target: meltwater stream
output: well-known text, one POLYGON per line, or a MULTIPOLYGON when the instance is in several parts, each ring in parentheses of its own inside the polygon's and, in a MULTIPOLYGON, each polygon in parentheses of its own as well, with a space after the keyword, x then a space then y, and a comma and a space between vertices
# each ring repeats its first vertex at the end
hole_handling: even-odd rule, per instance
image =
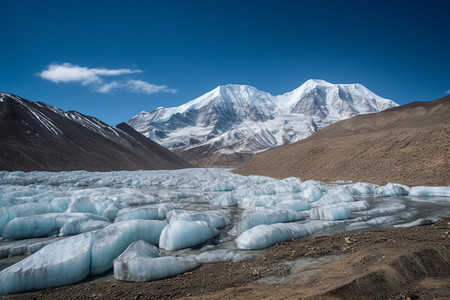
POLYGON ((159 279, 186 271, 203 263, 242 260, 258 255, 258 250, 289 239, 336 232, 398 226, 410 226, 434 222, 440 217, 450 217, 450 187, 411 187, 395 184, 380 186, 368 183, 345 183, 327 184, 317 181, 302 181, 298 178, 276 179, 260 176, 239 176, 225 169, 186 169, 177 171, 91 172, 82 171, 64 172, 0 172, 0 271, 0 295, 75 283, 93 275, 102 274, 113 268, 116 279, 138 281, 159 279))

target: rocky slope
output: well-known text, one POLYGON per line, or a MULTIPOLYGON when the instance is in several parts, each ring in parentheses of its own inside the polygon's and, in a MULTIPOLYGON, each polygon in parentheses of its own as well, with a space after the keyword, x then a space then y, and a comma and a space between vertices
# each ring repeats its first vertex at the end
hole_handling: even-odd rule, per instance
POLYGON ((362 115, 330 125, 312 136, 300 142, 270 150, 254 156, 249 163, 237 169, 237 173, 247 175, 253 174, 264 175, 282 178, 292 176, 299 177, 304 180, 313 179, 330 182, 340 180, 364 181, 381 184, 388 182, 402 183, 408 185, 450 185, 450 95, 437 100, 428 102, 415 102, 374 114, 362 115))
POLYGON ((155 169, 174 169, 192 166, 168 150, 140 134, 123 122, 116 127, 110 126, 95 118, 73 111, 64 111, 52 106, 39 102, 32 102, 11 94, 0 93, 0 170, 13 171, 32 171, 36 170, 49 171, 81 170, 96 171, 155 169))
POLYGON ((332 84, 322 80, 309 80, 295 90, 279 96, 274 96, 247 85, 230 85, 220 86, 196 99, 178 107, 168 108, 159 108, 152 112, 142 112, 131 119, 128 124, 144 135, 156 141, 194 164, 205 166, 235 166, 247 161, 256 153, 282 145, 292 143, 308 137, 319 129, 337 121, 361 114, 377 112, 397 105, 393 101, 381 98, 359 84, 332 84))

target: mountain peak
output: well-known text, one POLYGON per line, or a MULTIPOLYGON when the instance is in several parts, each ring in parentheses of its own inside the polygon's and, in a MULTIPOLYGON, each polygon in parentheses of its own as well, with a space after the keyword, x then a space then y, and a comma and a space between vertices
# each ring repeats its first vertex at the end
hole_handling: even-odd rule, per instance
POLYGON ((334 84, 318 79, 310 79, 292 92, 277 96, 259 90, 253 86, 233 84, 221 85, 197 98, 180 106, 161 110, 156 110, 146 115, 136 116, 127 123, 143 134, 196 163, 200 163, 196 159, 202 160, 202 164, 211 165, 207 160, 218 155, 234 155, 240 159, 247 159, 251 154, 305 138, 318 130, 332 123, 358 114, 371 113, 395 106, 394 102, 380 97, 371 92, 360 84, 334 84))
POLYGON ((235 97, 251 97, 260 92, 257 88, 248 85, 228 84, 229 85, 224 85, 220 86, 220 91, 221 95, 225 97, 233 95, 235 97))
POLYGON ((214 94, 226 97, 230 95, 235 95, 254 94, 260 91, 258 89, 254 87, 249 85, 231 84, 227 84, 225 85, 221 85, 217 87, 213 90, 214 94))
POLYGON ((333 84, 321 79, 309 79, 302 85, 311 86, 316 86, 320 85, 327 86, 333 86, 333 84))

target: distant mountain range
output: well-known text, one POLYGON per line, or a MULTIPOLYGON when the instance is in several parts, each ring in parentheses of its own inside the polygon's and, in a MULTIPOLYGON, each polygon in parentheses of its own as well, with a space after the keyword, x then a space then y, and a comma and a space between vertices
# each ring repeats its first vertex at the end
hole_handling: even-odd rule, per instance
POLYGON ((0 92, 0 170, 15 171, 15 170, 28 171, 40 170, 45 171, 85 170, 92 171, 155 169, 173 169, 191 167, 187 162, 163 147, 140 134, 126 124, 122 123, 114 127, 99 120, 74 111, 65 111, 44 103, 29 101, 17 96, 0 92))
POLYGON ((378 96, 360 84, 332 84, 322 80, 309 80, 293 91, 282 95, 275 96, 246 85, 230 85, 220 86, 196 99, 177 107, 167 108, 161 107, 151 112, 142 112, 126 122, 139 132, 176 153, 193 164, 203 166, 237 166, 249 160, 255 154, 279 146, 296 142, 335 122, 361 114, 373 113, 397 106, 395 102, 378 96))
POLYGON ((410 186, 423 185, 434 185, 445 186, 450 184, 450 95, 440 99, 428 102, 415 102, 373 114, 356 116, 350 119, 341 121, 324 128, 307 139, 255 155, 250 162, 237 169, 237 173, 245 175, 261 175, 281 178, 293 176, 298 177, 304 180, 311 179, 329 182, 340 180, 362 181, 381 184, 389 182, 402 183, 410 186))

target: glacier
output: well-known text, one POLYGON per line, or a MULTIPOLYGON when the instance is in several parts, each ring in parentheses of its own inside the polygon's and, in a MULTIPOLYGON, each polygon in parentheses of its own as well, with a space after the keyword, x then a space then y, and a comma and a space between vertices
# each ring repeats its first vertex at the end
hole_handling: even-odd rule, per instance
POLYGON ((239 221, 237 225, 237 231, 239 234, 256 226, 264 224, 283 223, 297 221, 304 219, 304 216, 290 209, 285 209, 273 207, 257 207, 248 209, 243 212, 239 221))
POLYGON ((112 268, 114 259, 118 257, 131 243, 141 240, 156 244, 163 228, 167 225, 165 222, 145 220, 139 221, 134 220, 125 222, 119 222, 98 230, 78 235, 49 244, 25 259, 5 269, 0 272, 0 294, 7 294, 59 286, 78 282, 86 278, 90 275, 99 275, 112 268))
POLYGON ((113 260, 119 255, 134 241, 142 240, 157 245, 162 231, 167 225, 167 223, 163 221, 147 220, 132 220, 115 223, 103 229, 99 230, 93 232, 94 238, 94 243, 91 250, 91 257, 90 274, 94 275, 101 274, 110 269, 113 265, 113 260))
POLYGON ((8 294, 60 286, 78 282, 84 279, 89 275, 90 269, 91 256, 90 252, 93 242, 91 234, 84 234, 75 236, 71 238, 56 242, 46 246, 34 254, 6 269, 0 272, 0 294, 8 294))
POLYGON ((216 229, 207 223, 203 221, 194 221, 176 220, 169 223, 169 225, 162 231, 160 236, 159 243, 160 247, 167 250, 178 250, 189 247, 198 245, 206 242, 217 236, 219 233, 216 229))
POLYGON ((75 283, 95 275, 101 275, 112 269, 119 280, 154 280, 178 274, 204 263, 245 260, 259 254, 254 251, 291 239, 343 231, 420 225, 434 222, 441 217, 450 217, 450 202, 449 187, 410 187, 393 183, 382 186, 369 183, 338 182, 328 184, 313 180, 303 181, 298 178, 277 179, 263 176, 243 176, 232 173, 230 169, 199 168, 168 171, 72 172, 0 172, 0 259, 21 255, 26 258, 0 271, 0 294, 16 293, 75 283))
POLYGON ((164 256, 155 246, 143 241, 138 241, 131 244, 119 257, 114 260, 114 277, 119 280, 128 281, 133 281, 137 282, 142 281, 150 281, 170 277, 193 269, 199 266, 200 264, 194 257, 184 257, 164 256))
POLYGON ((15 218, 6 224, 3 229, 3 239, 22 239, 36 237, 42 237, 50 235, 70 235, 77 234, 102 228, 107 226, 110 224, 108 219, 104 217, 88 213, 51 213, 47 214, 40 214, 28 217, 19 217, 15 218))

